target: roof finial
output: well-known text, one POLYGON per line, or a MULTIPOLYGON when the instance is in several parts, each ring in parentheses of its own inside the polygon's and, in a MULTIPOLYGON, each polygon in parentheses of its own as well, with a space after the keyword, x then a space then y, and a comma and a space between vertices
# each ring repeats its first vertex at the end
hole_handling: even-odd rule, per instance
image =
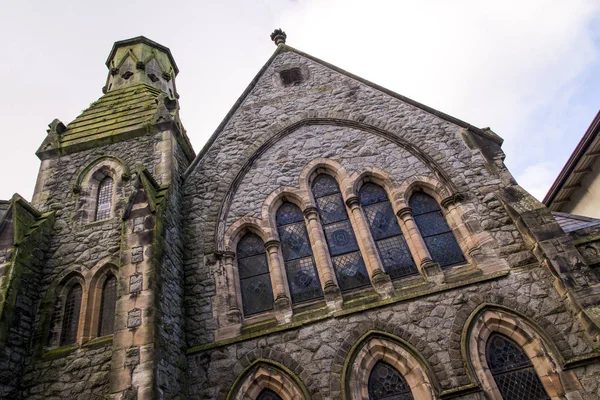
POLYGON ((270 36, 272 41, 274 41, 275 45, 285 44, 287 36, 285 32, 280 28, 273 30, 273 32, 270 36))

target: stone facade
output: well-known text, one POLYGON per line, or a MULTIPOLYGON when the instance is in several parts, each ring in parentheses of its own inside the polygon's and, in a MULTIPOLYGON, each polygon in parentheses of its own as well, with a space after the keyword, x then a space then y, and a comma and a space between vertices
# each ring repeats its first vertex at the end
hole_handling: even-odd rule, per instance
POLYGON ((366 81, 285 45, 285 34, 275 32, 277 49, 199 154, 195 156, 179 119, 175 80, 178 70, 168 49, 143 37, 117 42, 106 65, 110 69, 105 95, 68 126, 55 119, 38 153, 42 161, 32 205, 17 196, 0 205, 0 378, 0 398, 224 399, 256 399, 271 392, 283 399, 373 399, 369 389, 374 365, 384 363, 401 375, 415 399, 470 399, 503 398, 487 359, 488 338, 500 333, 521 349, 544 391, 553 399, 594 399, 600 397, 600 324, 599 227, 564 232, 547 208, 518 186, 503 163, 502 140, 489 129, 479 129, 366 81), (356 238, 355 254, 362 255, 367 285, 344 291, 335 257, 330 256, 331 237, 324 226, 322 205, 313 196, 312 183, 322 173, 336 180, 349 226, 356 238), (308 302, 293 304, 294 279, 283 258, 289 244, 279 235, 275 215, 284 202, 300 208, 321 296, 308 302), (361 189, 367 182, 383 187, 415 273, 393 280, 360 199, 361 189), (261 284, 272 288, 261 295, 268 307, 260 313, 243 315, 251 299, 245 286, 238 244, 246 234, 256 235, 264 248, 258 250, 267 269, 261 284), (431 197, 462 261, 445 265, 427 237, 411 198, 419 192, 431 197), (101 202, 110 204, 110 218, 98 220, 96 209, 101 202), (113 334, 99 335, 101 324, 114 317, 113 334), (113 298, 104 284, 112 274, 119 279, 113 298), (112 194, 100 196, 103 180, 110 179, 112 194))

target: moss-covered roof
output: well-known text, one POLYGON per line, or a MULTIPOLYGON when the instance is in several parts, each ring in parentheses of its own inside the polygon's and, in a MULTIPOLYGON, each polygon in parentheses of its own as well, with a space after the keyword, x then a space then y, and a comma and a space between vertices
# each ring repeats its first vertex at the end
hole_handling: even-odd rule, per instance
POLYGON ((108 92, 92 104, 70 123, 66 126, 66 130, 58 131, 49 130, 48 135, 36 154, 43 159, 55 154, 63 154, 129 139, 155 130, 157 124, 167 122, 174 122, 180 130, 183 147, 188 147, 193 157, 193 151, 181 125, 176 111, 170 112, 165 109, 164 101, 160 99, 161 95, 165 97, 165 93, 158 89, 143 83, 108 92))

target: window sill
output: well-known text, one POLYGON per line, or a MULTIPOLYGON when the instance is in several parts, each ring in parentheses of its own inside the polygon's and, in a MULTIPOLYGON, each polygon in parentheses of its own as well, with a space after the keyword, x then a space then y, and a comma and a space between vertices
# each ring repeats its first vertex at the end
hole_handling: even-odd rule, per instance
POLYGON ((83 348, 90 348, 92 349, 106 346, 107 345, 112 344, 113 338, 113 334, 109 334, 111 335, 106 335, 101 337, 97 337, 88 341, 81 346, 83 348))
POLYGON ((66 345, 49 349, 45 351, 42 355, 42 360, 52 360, 64 357, 69 355, 78 349, 79 345, 76 343, 74 344, 66 345))

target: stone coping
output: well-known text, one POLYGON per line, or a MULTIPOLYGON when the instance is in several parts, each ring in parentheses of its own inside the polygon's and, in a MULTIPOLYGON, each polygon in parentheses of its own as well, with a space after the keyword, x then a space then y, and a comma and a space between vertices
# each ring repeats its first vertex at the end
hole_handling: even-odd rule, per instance
POLYGON ((79 349, 93 349, 102 347, 107 345, 111 345, 113 340, 113 334, 95 338, 81 345, 77 344, 78 343, 57 347, 49 350, 45 352, 41 355, 41 359, 45 361, 52 360, 64 357, 69 355, 79 349))

